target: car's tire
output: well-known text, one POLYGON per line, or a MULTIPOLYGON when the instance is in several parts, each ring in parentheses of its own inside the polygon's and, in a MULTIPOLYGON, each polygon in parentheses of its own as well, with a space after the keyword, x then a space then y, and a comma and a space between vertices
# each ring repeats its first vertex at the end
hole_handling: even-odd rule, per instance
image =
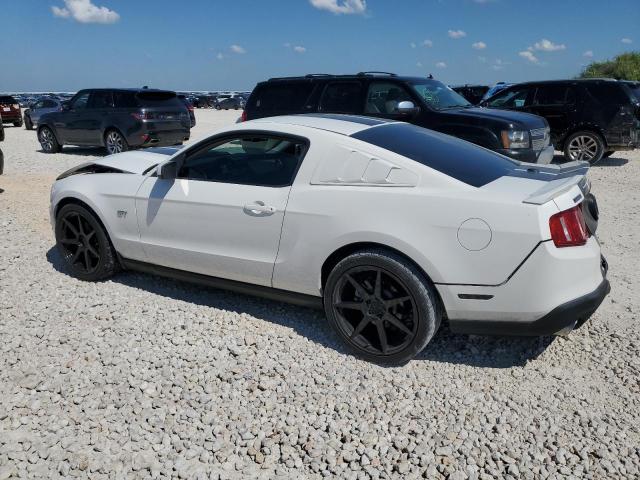
POLYGON ((220 110, 223 108, 219 105, 216 105, 215 108, 216 110, 220 110))
POLYGON ((29 116, 25 115, 24 120, 24 125, 26 130, 33 130, 34 126, 29 116))
POLYGON ((23 126, 23 122, 22 119, 13 123, 14 127, 21 127, 23 126))
POLYGON ((602 156, 602 158, 608 158, 616 152, 613 150, 608 150, 607 152, 606 150, 602 156))
POLYGON ((104 139, 106 150, 109 155, 125 152, 129 150, 129 146, 124 136, 118 131, 114 129, 110 129, 105 132, 104 139))
POLYGON ((55 230, 56 246, 63 259, 68 271, 75 277, 85 281, 96 281, 103 280, 115 274, 119 268, 117 257, 112 245, 104 228, 93 213, 79 204, 72 203, 63 206, 56 216, 55 230))
POLYGON ((602 137, 595 131, 577 131, 569 136, 564 143, 564 157, 569 161, 582 160, 594 164, 601 160, 605 151, 605 146, 602 137))
POLYGON ((46 153, 58 153, 62 150, 62 146, 58 142, 52 130, 46 126, 42 126, 38 131, 38 139, 43 151, 46 153))
POLYGON ((324 308, 329 323, 341 338, 356 355, 373 362, 386 365, 399 365, 413 359, 430 341, 439 327, 441 320, 439 304, 432 284, 416 266, 398 254, 382 249, 371 249, 353 253, 337 263, 328 276, 324 290, 324 308))

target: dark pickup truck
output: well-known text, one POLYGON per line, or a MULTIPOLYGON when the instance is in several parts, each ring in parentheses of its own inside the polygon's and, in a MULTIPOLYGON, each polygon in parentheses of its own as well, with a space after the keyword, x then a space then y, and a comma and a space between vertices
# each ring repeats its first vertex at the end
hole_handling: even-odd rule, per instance
POLYGON ((532 114, 475 107, 449 87, 434 79, 417 77, 405 77, 379 72, 363 72, 353 75, 334 75, 316 74, 299 77, 276 78, 257 84, 247 102, 242 120, 247 120, 280 115, 315 113, 355 114, 404 121, 460 138, 521 161, 546 164, 553 160, 553 148, 550 144, 549 125, 545 119, 532 114))

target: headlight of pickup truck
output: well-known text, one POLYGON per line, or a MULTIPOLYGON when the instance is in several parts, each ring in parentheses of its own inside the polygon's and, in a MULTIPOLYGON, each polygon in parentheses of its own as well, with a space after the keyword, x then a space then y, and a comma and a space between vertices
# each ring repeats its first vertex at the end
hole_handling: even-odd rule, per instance
POLYGON ((528 148, 530 147, 529 132, 525 131, 512 130, 510 131, 501 131, 501 138, 504 149, 515 149, 528 148))

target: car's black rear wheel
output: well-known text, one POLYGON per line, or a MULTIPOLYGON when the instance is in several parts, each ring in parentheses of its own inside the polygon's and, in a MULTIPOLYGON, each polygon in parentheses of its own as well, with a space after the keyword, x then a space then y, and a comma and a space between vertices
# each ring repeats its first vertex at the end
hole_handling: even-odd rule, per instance
POLYGON ((24 125, 26 130, 33 130, 34 126, 29 116, 25 114, 24 119, 24 125))
POLYGON ((429 342, 439 326, 441 317, 433 288, 428 280, 414 265, 398 255, 384 250, 367 250, 352 254, 339 262, 329 274, 324 291, 324 307, 329 322, 338 334, 357 355, 374 362, 384 364, 402 364, 414 358, 429 342))
POLYGON ((61 208, 56 217, 55 233, 57 247, 64 260, 67 267, 73 276, 86 281, 96 281, 105 279, 111 276, 117 271, 118 265, 115 252, 104 229, 92 212, 77 204, 67 204, 61 208))
POLYGON ((58 142, 52 130, 49 127, 45 126, 40 128, 38 132, 38 139, 44 152, 47 153, 59 153, 62 149, 61 145, 58 142))
POLYGON ((570 135, 565 142, 564 155, 567 160, 574 161, 578 160, 587 161, 592 164, 596 163, 602 158, 605 151, 604 143, 599 134, 591 131, 579 131, 570 135))
POLYGON ((14 127, 21 127, 23 126, 23 122, 22 119, 19 120, 13 123, 14 127))
POLYGON ((122 134, 116 130, 108 130, 105 134, 105 146, 107 150, 108 154, 115 154, 124 152, 129 150, 129 146, 126 140, 122 134))

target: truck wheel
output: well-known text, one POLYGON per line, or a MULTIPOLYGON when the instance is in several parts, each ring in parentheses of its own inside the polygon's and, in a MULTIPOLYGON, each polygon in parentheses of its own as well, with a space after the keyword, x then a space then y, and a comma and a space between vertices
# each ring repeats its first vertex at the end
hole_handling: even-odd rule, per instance
POLYGON ((564 153, 565 158, 570 161, 587 161, 593 165, 597 163, 603 156, 605 150, 603 141, 599 134, 591 131, 579 131, 570 135, 565 142, 564 153))

